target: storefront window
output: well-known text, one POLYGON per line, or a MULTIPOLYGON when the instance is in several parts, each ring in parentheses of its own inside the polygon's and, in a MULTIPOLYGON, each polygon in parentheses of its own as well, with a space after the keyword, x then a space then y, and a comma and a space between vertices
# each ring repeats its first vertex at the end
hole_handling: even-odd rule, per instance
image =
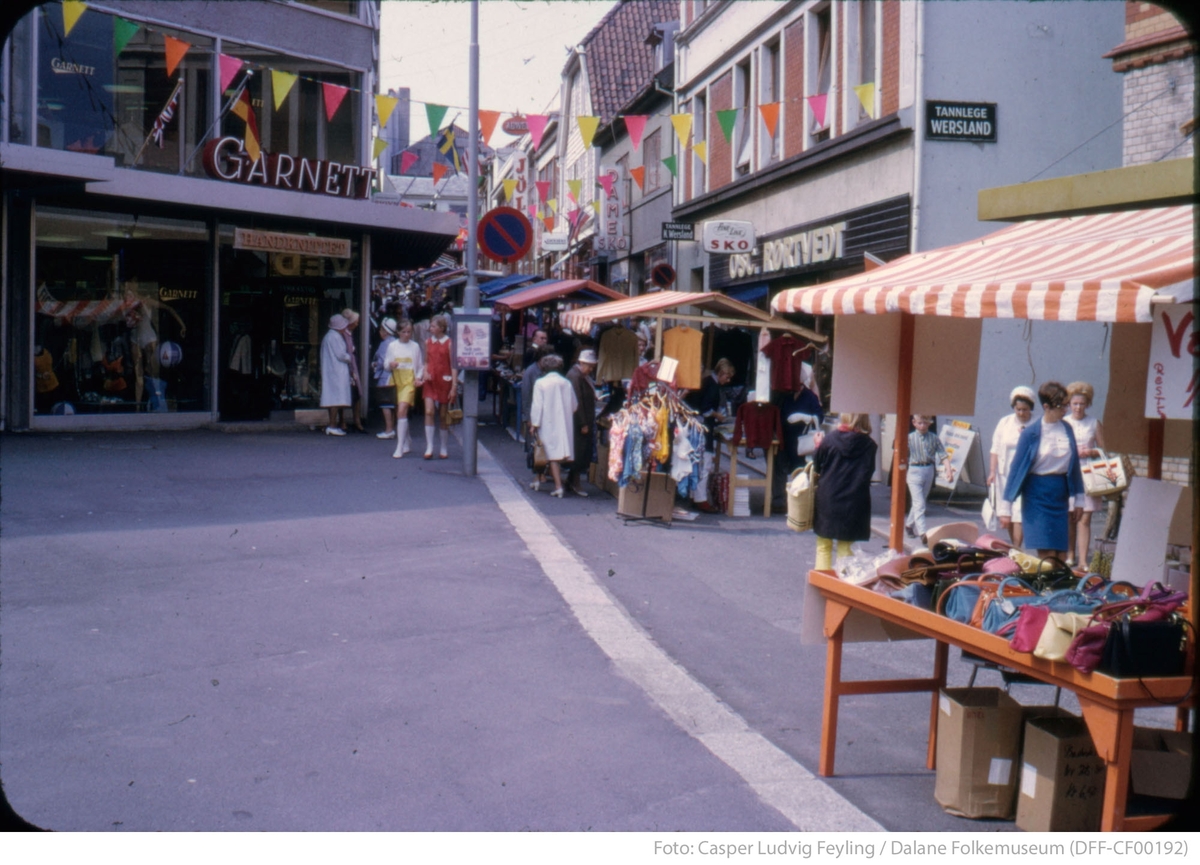
POLYGON ((357 309, 359 294, 359 242, 345 242, 345 251, 327 243, 313 255, 248 248, 310 237, 287 232, 255 228, 253 237, 239 236, 236 227, 223 225, 220 230, 220 271, 219 408, 222 421, 266 419, 272 411, 320 408, 320 347, 330 316, 348 307, 357 309))
POLYGON ((35 374, 34 414, 58 414, 208 411, 208 337, 209 233, 204 222, 125 214, 38 207, 36 211, 35 312, 33 363, 35 374))
MULTIPOLYGON (((63 35, 61 8, 54 4, 38 10, 37 146, 113 156, 118 165, 177 173, 206 131, 210 114, 208 88, 211 61, 211 39, 155 25, 154 29, 139 27, 117 53, 114 44, 114 17, 92 10, 80 16, 67 36, 63 35), (191 46, 170 76, 166 72, 165 36, 183 40, 191 46), (164 117, 161 142, 151 137, 160 114, 164 117), (179 90, 173 106, 167 111, 178 84, 179 90)), ((188 173, 199 173, 199 158, 187 164, 188 173)))
POLYGON ((5 83, 8 100, 8 141, 20 144, 32 144, 31 85, 26 75, 32 64, 31 49, 32 16, 27 16, 14 27, 8 43, 10 50, 7 79, 5 83))

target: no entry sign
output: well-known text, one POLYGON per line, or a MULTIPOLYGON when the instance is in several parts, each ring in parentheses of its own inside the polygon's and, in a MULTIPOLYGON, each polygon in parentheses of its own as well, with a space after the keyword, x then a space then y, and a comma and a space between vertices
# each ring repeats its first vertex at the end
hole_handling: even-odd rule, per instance
POLYGON ((480 252, 487 257, 500 262, 509 263, 521 259, 530 249, 532 238, 532 229, 528 218, 516 209, 508 207, 498 207, 489 211, 481 218, 478 228, 478 243, 480 252))

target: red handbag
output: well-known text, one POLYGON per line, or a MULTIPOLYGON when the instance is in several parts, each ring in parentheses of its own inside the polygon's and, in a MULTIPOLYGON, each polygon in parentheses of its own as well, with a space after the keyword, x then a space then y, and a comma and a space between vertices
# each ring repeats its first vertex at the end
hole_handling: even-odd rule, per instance
POLYGON ((1009 644, 1013 650, 1023 652, 1032 652, 1038 644, 1049 617, 1050 609, 1048 605, 1042 604, 1026 604, 1019 609, 1015 630, 1009 644))

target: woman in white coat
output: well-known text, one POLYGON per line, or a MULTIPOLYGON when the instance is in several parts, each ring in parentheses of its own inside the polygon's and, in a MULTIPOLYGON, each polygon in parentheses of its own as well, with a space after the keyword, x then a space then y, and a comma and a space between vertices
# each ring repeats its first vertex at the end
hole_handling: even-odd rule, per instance
MULTIPOLYGON (((560 355, 550 354, 538 361, 541 373, 534 387, 530 421, 530 432, 540 440, 545 450, 555 488, 551 495, 562 499, 564 493, 562 481, 561 462, 574 460, 574 436, 573 417, 577 407, 577 400, 570 381, 562 375, 563 360, 560 355)), ((540 482, 535 479, 530 488, 536 491, 540 488, 540 482)))
POLYGON ((329 321, 329 329, 322 341, 320 356, 321 388, 320 405, 327 408, 329 415, 329 423, 325 430, 326 435, 345 436, 345 430, 341 428, 340 419, 341 410, 350 406, 352 401, 350 368, 354 358, 347 349, 345 333, 349 331, 349 322, 342 314, 333 314, 329 321))

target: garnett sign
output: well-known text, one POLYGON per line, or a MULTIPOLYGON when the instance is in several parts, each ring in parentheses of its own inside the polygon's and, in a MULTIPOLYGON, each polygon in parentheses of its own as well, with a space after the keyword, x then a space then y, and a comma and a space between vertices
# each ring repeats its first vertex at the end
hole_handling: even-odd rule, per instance
POLYGON ((357 199, 368 199, 376 169, 282 154, 263 152, 257 160, 253 160, 244 152, 242 140, 230 135, 207 143, 203 153, 203 166, 210 177, 233 182, 357 199))
POLYGON ((985 142, 997 142, 996 103, 965 103, 932 101, 926 100, 926 139, 931 140, 985 142))

